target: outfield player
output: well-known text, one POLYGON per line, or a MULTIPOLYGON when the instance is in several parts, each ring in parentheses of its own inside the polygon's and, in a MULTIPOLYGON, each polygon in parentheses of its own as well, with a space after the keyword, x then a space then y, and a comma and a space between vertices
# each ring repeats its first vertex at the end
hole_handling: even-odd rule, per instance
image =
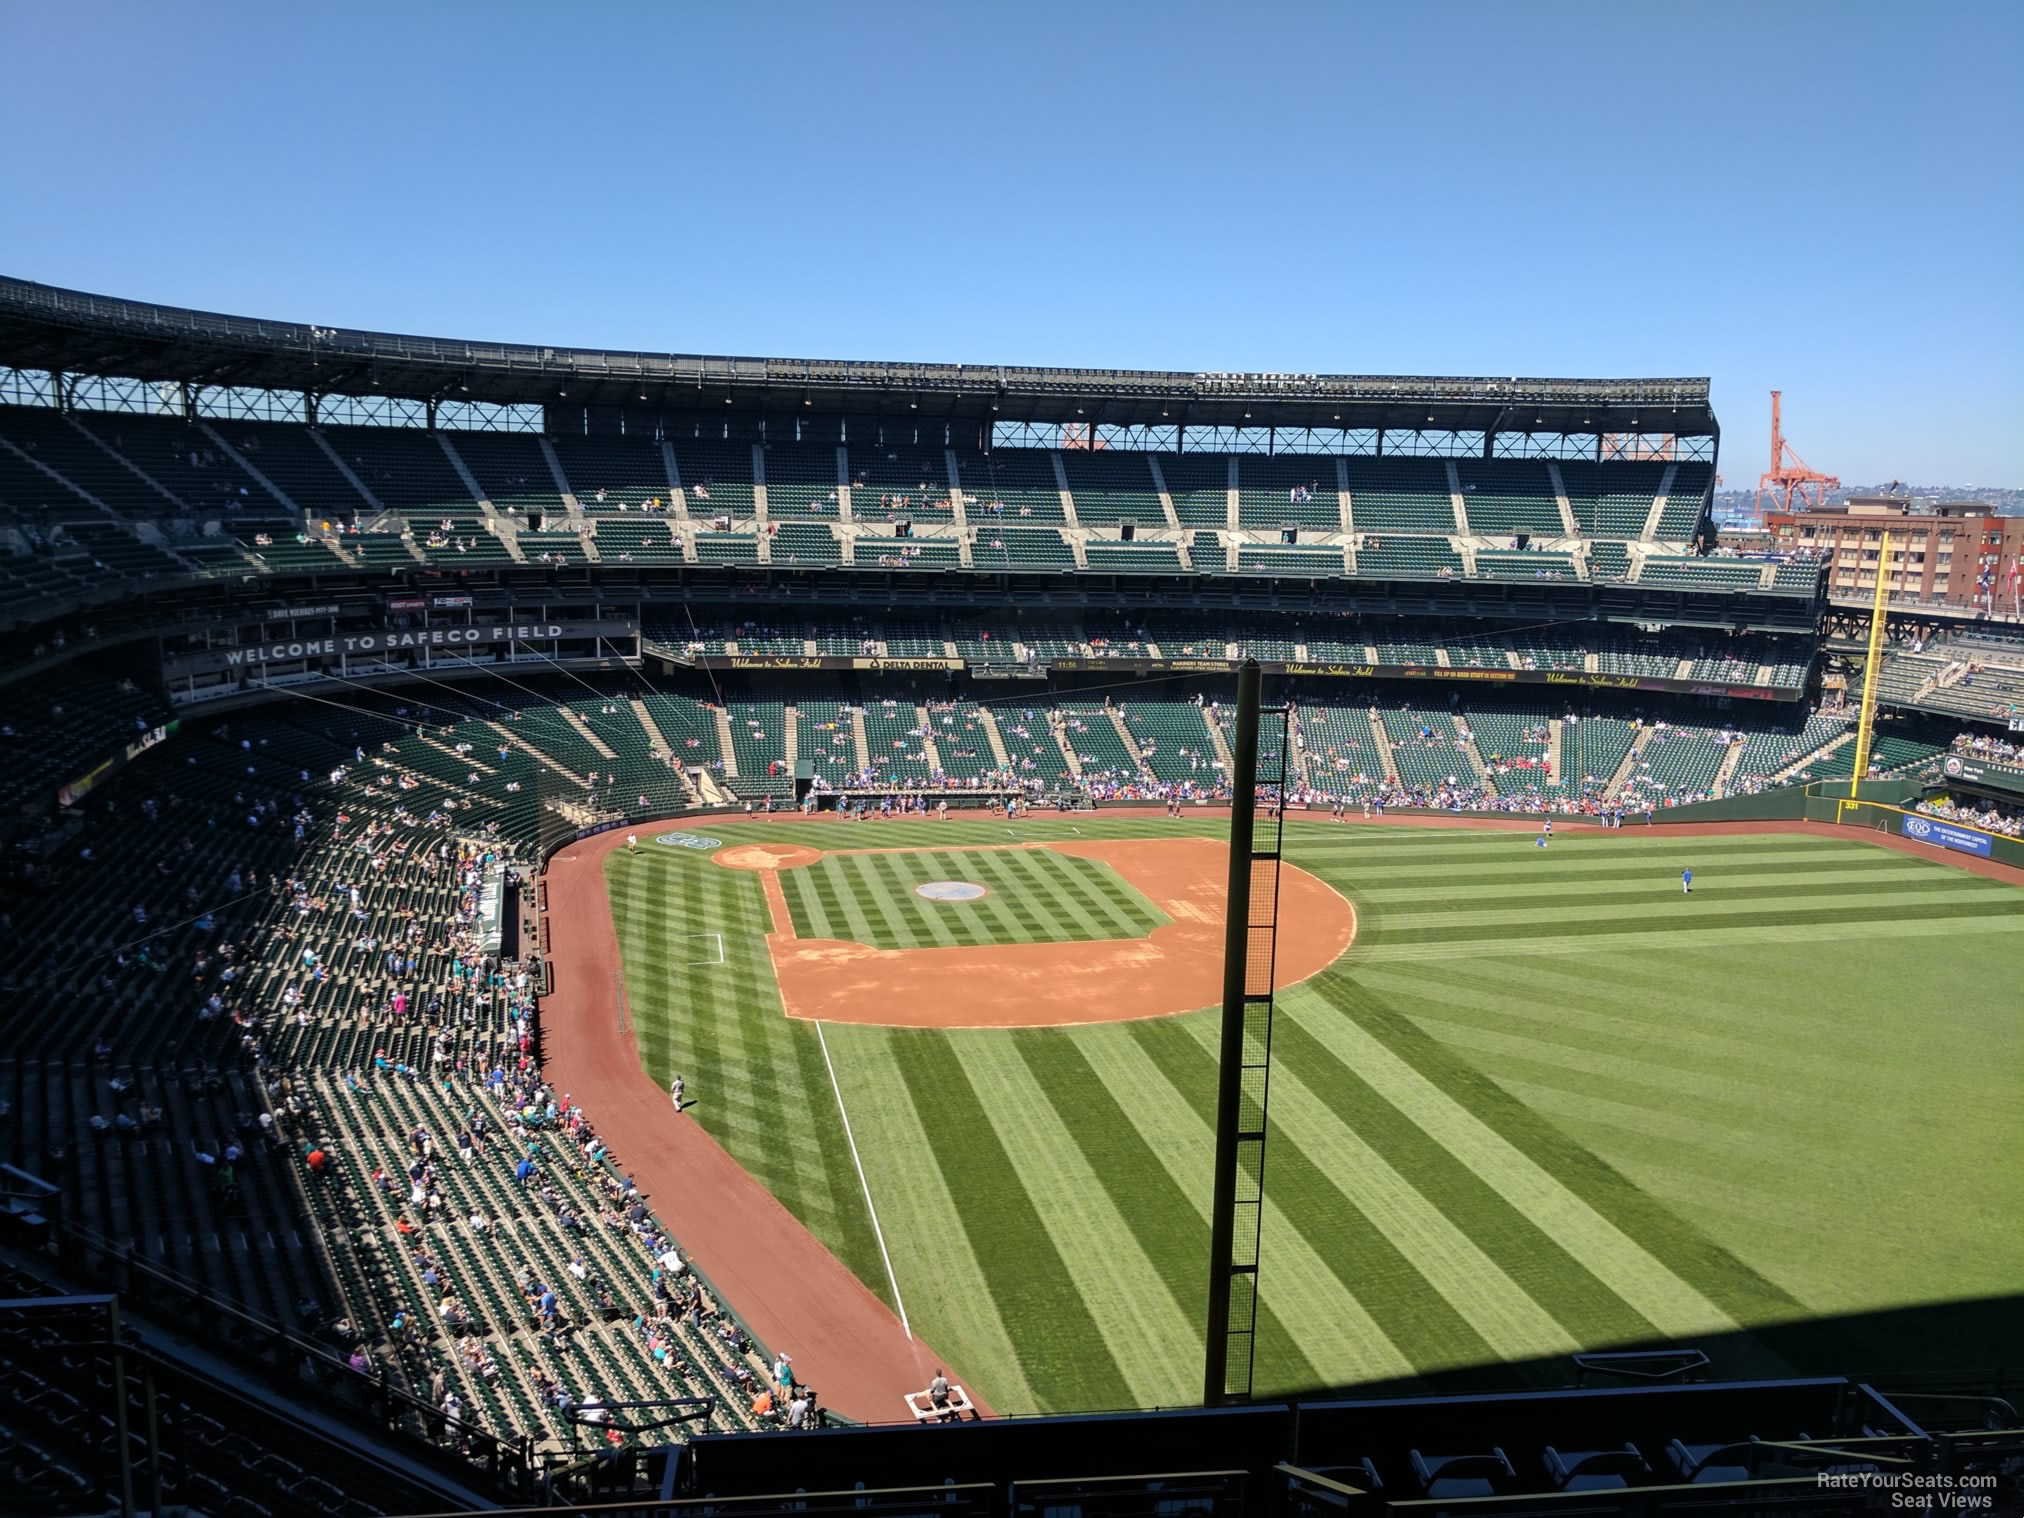
POLYGON ((636 856, 638 849, 638 837, 637 833, 629 833, 627 839, 627 845, 629 854, 636 856))
POLYGON ((1690 895, 1693 877, 1693 873, 1690 867, 1684 869, 1682 874, 1683 894, 1690 895))

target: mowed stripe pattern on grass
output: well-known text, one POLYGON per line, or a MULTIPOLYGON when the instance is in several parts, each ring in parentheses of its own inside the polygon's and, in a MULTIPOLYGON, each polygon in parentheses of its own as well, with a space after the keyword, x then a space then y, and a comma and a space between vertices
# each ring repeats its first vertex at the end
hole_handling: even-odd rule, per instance
POLYGON ((898 949, 1142 938, 1169 919, 1106 863, 1039 849, 938 849, 830 853, 810 865, 782 872, 780 879, 798 937, 851 940, 879 948, 898 949), (986 895, 974 901, 934 901, 917 895, 916 887, 936 881, 970 882, 984 888, 986 895))
MULTIPOLYGON (((2019 1248, 1972 1179, 1929 1175, 1932 1152, 1867 1120, 1910 1098, 1946 1108, 1927 1116, 1950 1159, 1986 1177, 2023 1137, 1998 1087, 2024 1054, 1971 952, 2007 948, 2024 899, 2016 889, 1843 841, 1783 837, 1676 840, 1564 834, 1540 851, 1528 835, 1294 824, 1287 855, 1357 900, 1362 937, 1346 960, 1280 999, 1257 1378, 1261 1391, 1379 1382, 1424 1385, 1440 1374, 1507 1362, 1498 1379, 1559 1381, 1569 1349, 1682 1339, 1718 1347, 1724 1374, 1846 1368, 1876 1345, 1832 1326, 1812 1346, 1751 1330, 1886 1302, 1934 1300, 2016 1274, 2019 1248), (1946 959, 1921 960, 1917 987, 1892 976, 1902 942, 1871 931, 1908 920, 1971 963, 1957 982, 1946 959), (1830 1011, 1808 992, 1820 969, 1806 945, 1827 945, 1845 974, 1830 1011), (1764 1228, 1762 1218, 1793 1197, 1804 1224, 1764 1228), (1737 945, 1740 932, 1793 934, 1788 942, 1737 945), (1680 897, 1678 871, 1696 870, 1695 898, 1680 897), (1860 1173, 1861 1208, 1835 1177, 1860 1173)), ((1066 1030, 924 1032, 830 1027, 831 1049, 913 1323, 1007 1411, 1172 1403, 1198 1394, 1217 1021, 1206 1015, 1066 1030)), ((1198 824, 1084 822, 1083 836, 1212 831, 1198 824)), ((931 823, 936 844, 969 838, 931 823)))

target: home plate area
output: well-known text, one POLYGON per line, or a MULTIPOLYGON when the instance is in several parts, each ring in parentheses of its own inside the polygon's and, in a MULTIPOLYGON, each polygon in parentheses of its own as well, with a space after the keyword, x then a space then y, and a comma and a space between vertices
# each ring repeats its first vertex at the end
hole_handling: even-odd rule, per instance
MULTIPOLYGON (((801 1019, 922 1028, 1062 1026, 1169 1016, 1211 1005, 1221 996, 1226 846, 1215 839, 1183 837, 1072 841, 952 848, 820 850, 802 845, 753 844, 714 853, 716 864, 760 873, 772 919, 768 944, 786 1015, 801 1019)), ((1276 984, 1283 988, 1317 973, 1349 948, 1355 915, 1346 898, 1304 870, 1282 866, 1276 984)))

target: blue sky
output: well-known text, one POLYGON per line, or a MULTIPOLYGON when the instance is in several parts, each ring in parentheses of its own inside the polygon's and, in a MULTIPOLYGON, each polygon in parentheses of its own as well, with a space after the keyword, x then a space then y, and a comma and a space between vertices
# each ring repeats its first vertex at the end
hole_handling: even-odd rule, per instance
POLYGON ((14 0, 0 51, 0 272, 87 290, 249 314, 432 334, 682 351, 1195 369, 1523 375, 1712 375, 1728 485, 1753 484, 1768 445, 1768 388, 1785 389, 1788 432, 1811 464, 1849 479, 2024 485, 2024 3, 1959 4, 885 5, 148 5, 14 0))

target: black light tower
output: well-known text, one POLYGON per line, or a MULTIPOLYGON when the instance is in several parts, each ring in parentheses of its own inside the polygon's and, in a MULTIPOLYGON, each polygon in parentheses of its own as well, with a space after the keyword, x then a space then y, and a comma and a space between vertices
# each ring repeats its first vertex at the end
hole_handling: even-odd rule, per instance
POLYGON ((1212 1254, 1205 1356, 1204 1405, 1213 1406, 1250 1398, 1254 1363, 1259 1252, 1263 1208, 1266 1125, 1288 717, 1286 707, 1260 713, 1260 665, 1248 657, 1239 670, 1236 729, 1231 749, 1232 808, 1226 915, 1225 965, 1211 1233, 1212 1254), (1261 783, 1269 802, 1266 848, 1259 846, 1256 812, 1261 783), (1261 776, 1261 717, 1268 731, 1263 747, 1265 775, 1261 776))

